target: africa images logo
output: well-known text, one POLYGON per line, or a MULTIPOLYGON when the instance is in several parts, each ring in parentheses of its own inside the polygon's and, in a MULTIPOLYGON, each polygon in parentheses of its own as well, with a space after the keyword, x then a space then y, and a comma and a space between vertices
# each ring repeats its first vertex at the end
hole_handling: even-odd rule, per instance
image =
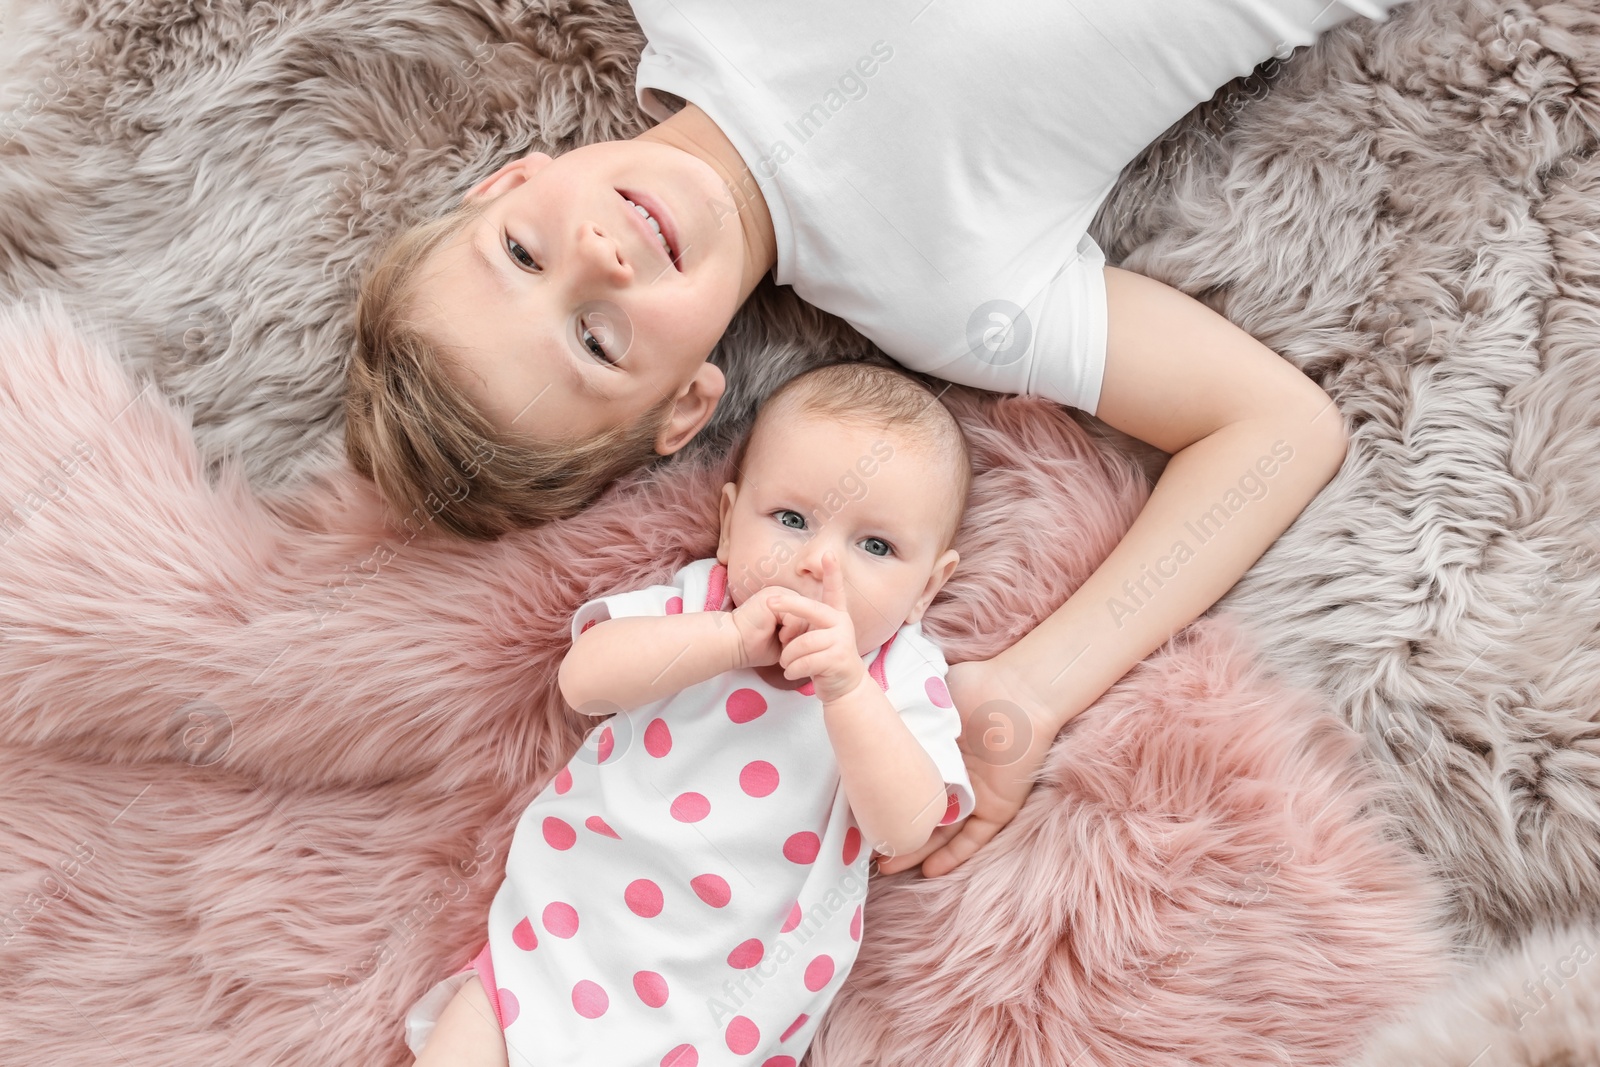
POLYGON ((1022 358, 1029 350, 1032 338, 1031 323, 1023 309, 1011 301, 995 298, 979 305, 968 319, 966 331, 969 350, 973 356, 982 362, 994 366, 1006 366, 1022 358))

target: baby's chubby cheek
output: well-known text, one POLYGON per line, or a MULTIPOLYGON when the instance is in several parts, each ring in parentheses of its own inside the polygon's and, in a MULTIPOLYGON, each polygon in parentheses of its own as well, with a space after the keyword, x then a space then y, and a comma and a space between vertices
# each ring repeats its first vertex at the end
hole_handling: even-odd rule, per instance
POLYGON ((731 564, 728 571, 729 590, 734 606, 738 607, 746 602, 760 590, 765 583, 755 580, 748 573, 742 574, 735 572, 731 564))
POLYGON ((740 552, 736 546, 728 553, 727 574, 730 593, 733 597, 736 605, 741 604, 764 587, 781 583, 777 581, 778 571, 772 560, 746 552, 740 552))

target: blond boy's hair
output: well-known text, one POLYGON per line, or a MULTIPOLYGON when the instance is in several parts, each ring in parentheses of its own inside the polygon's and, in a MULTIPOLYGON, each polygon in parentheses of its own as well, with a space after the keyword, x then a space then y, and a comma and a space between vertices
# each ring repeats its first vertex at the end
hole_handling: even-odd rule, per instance
POLYGON ((923 448, 949 474, 950 518, 940 551, 951 547, 964 515, 974 476, 969 446, 958 422, 928 380, 911 372, 871 362, 837 361, 812 368, 784 382, 762 404, 748 433, 742 438, 734 454, 734 483, 743 486, 742 468, 750 446, 762 426, 788 414, 845 421, 858 426, 896 430, 915 447, 923 448))
POLYGON ((581 512, 615 479, 658 462, 655 439, 674 411, 671 396, 629 423, 613 426, 586 440, 563 440, 547 444, 498 432, 446 370, 452 357, 427 336, 413 316, 419 271, 426 260, 480 214, 485 203, 478 200, 399 233, 382 248, 361 281, 356 308, 355 343, 347 374, 345 452, 355 470, 375 483, 389 507, 401 514, 408 531, 435 523, 450 534, 490 542, 513 530, 534 527, 581 512))

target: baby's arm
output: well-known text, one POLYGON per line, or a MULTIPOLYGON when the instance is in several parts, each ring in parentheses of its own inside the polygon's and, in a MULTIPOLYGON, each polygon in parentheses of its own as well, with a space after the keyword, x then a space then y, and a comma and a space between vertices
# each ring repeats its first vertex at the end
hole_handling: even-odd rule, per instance
POLYGON ((942 776, 929 753, 914 736, 882 688, 862 669, 862 683, 837 699, 823 702, 824 721, 840 768, 842 782, 854 816, 872 849, 890 857, 921 848, 946 812, 947 796, 942 776))
POLYGON ((820 602, 783 588, 770 590, 769 610, 800 617, 810 628, 786 642, 779 659, 787 678, 810 677, 823 706, 824 720, 853 815, 875 851, 894 856, 923 846, 946 811, 945 781, 934 761, 903 720, 883 689, 871 678, 856 648, 856 633, 846 605, 839 565, 830 552, 823 555, 823 598, 820 602))
POLYGON ((777 618, 768 605, 773 597, 788 590, 772 586, 755 592, 733 611, 613 617, 582 628, 558 671, 558 685, 568 704, 589 714, 604 715, 645 705, 730 670, 776 663, 782 649, 777 618))
POLYGON ((741 665, 742 642, 730 612, 708 611, 660 616, 628 616, 605 620, 580 633, 558 670, 558 685, 569 706, 599 716, 645 705, 741 665))

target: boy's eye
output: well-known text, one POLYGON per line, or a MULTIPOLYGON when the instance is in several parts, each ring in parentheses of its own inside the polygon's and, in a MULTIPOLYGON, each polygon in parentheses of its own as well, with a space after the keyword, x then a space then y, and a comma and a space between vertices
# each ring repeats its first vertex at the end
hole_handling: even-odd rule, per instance
POLYGON ((886 556, 892 553, 893 549, 887 542, 880 538, 874 537, 864 539, 863 544, 869 545, 874 544, 881 545, 883 549, 881 552, 868 548, 868 550, 871 554, 881 556, 886 556))
MULTIPOLYGON (((602 327, 599 331, 585 330, 579 322, 578 341, 584 349, 607 366, 616 366, 616 361, 607 354, 605 348, 606 329, 602 327)), ((506 234, 506 246, 513 258, 523 266, 538 270, 539 264, 533 261, 533 257, 515 238, 506 234)))
POLYGON ((536 271, 540 269, 538 265, 533 259, 530 253, 513 238, 506 234, 504 238, 508 252, 517 262, 522 265, 536 271))
POLYGON ((778 514, 780 523, 793 529, 803 529, 805 520, 799 513, 792 510, 785 509, 781 509, 774 514, 778 514), (788 516, 793 516, 799 520, 800 525, 792 525, 784 519, 788 516))
POLYGON ((584 327, 580 319, 579 324, 579 339, 581 344, 592 353, 602 362, 611 365, 615 362, 607 354, 604 341, 608 335, 608 327, 604 325, 594 329, 584 327))

